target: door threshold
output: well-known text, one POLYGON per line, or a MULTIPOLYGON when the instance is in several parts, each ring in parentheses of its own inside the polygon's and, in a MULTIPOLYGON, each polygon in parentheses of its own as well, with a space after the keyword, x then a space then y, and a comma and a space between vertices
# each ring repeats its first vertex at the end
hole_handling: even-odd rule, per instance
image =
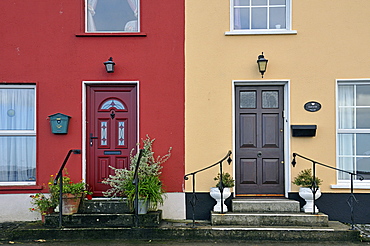
POLYGON ((270 198, 277 199, 284 199, 286 198, 284 194, 236 194, 235 198, 239 198, 254 199, 266 199, 270 198))

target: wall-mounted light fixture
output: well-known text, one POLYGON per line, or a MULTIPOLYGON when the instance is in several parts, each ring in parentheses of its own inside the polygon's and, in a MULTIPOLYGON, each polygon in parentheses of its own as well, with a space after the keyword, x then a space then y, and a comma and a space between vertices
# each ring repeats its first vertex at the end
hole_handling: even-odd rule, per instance
POLYGON ((104 63, 107 73, 112 73, 114 72, 114 68, 115 62, 114 64, 113 59, 111 56, 108 61, 104 62, 104 63))
POLYGON ((263 79, 263 76, 266 70, 267 66, 268 60, 264 58, 263 51, 262 54, 258 56, 258 60, 257 61, 259 71, 261 74, 263 79))

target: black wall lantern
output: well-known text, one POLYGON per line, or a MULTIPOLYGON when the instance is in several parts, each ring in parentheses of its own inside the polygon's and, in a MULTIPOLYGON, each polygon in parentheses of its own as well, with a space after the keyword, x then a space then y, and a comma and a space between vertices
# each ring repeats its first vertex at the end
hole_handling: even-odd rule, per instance
POLYGON ((111 56, 108 61, 104 62, 104 63, 107 73, 112 73, 114 72, 114 68, 115 62, 114 64, 113 59, 111 56))
POLYGON ((258 60, 257 61, 259 71, 261 74, 263 79, 263 76, 266 70, 267 66, 268 60, 264 58, 263 51, 262 54, 258 56, 258 60))

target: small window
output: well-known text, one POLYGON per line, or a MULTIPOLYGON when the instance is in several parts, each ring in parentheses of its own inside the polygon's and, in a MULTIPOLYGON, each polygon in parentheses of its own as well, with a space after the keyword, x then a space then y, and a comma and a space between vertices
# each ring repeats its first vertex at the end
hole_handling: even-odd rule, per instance
POLYGON ((91 33, 115 33, 136 32, 140 32, 139 17, 139 0, 85 0, 86 32, 91 33))
POLYGON ((31 85, 0 85, 0 185, 3 184, 9 185, 14 184, 34 184, 36 179, 36 114, 35 86, 31 85))
POLYGON ((290 31, 291 29, 291 23, 290 19, 291 17, 290 10, 291 0, 230 0, 231 12, 231 28, 230 26, 231 32, 269 32, 271 33, 278 32, 278 33, 290 31))

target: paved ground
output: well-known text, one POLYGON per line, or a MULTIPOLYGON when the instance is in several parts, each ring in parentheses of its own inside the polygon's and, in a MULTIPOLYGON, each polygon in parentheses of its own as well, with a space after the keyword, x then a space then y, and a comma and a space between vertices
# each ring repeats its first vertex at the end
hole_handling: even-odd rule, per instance
POLYGON ((73 245, 81 246, 85 245, 94 246, 103 245, 118 246, 147 245, 160 245, 183 246, 191 245, 202 246, 224 246, 222 245, 233 246, 245 245, 252 246, 311 246, 315 245, 317 246, 321 245, 326 246, 340 246, 344 245, 349 246, 361 246, 370 245, 370 242, 330 242, 315 243, 295 242, 255 242, 251 241, 235 242, 207 242, 189 241, 185 242, 177 241, 141 241, 137 240, 133 241, 115 240, 84 240, 64 241, 60 242, 54 241, 42 241, 37 242, 3 242, 4 245, 27 245, 31 246, 48 245, 52 246, 73 245))

